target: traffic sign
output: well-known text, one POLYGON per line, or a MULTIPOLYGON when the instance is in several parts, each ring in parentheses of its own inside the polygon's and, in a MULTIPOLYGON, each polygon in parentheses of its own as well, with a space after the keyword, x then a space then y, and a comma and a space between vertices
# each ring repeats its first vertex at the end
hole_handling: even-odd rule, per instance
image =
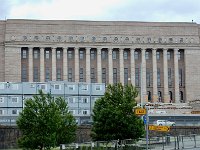
POLYGON ((149 130, 156 130, 156 126, 154 125, 149 125, 149 130))
POLYGON ((170 130, 170 126, 157 126, 156 129, 158 131, 163 131, 168 132, 170 130))
POLYGON ((149 130, 159 131, 164 132, 169 132, 170 130, 170 126, 159 126, 153 125, 149 125, 149 130))
POLYGON ((136 108, 135 110, 135 114, 138 115, 145 115, 146 113, 146 109, 142 108, 136 108))

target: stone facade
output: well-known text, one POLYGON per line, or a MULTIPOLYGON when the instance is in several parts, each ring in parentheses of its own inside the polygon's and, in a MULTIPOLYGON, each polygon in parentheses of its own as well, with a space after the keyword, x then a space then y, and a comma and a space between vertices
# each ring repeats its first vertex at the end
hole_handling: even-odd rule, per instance
POLYGON ((63 80, 67 80, 73 82, 103 82, 112 84, 119 82, 123 84, 133 83, 141 94, 142 102, 173 102, 177 103, 182 102, 187 102, 192 100, 199 95, 200 87, 200 49, 199 36, 200 25, 193 23, 136 22, 114 21, 75 21, 37 20, 10 20, 0 21, 0 81, 11 82, 19 82, 23 81, 36 82, 63 80))

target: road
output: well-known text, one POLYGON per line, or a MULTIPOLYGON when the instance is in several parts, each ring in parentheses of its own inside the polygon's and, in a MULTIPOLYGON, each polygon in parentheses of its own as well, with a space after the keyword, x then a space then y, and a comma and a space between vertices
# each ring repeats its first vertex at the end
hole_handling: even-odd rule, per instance
POLYGON ((153 124, 153 121, 158 120, 167 120, 172 121, 176 123, 176 126, 200 126, 200 116, 194 115, 176 115, 178 116, 174 115, 169 116, 167 115, 150 115, 149 118, 149 124, 153 124))

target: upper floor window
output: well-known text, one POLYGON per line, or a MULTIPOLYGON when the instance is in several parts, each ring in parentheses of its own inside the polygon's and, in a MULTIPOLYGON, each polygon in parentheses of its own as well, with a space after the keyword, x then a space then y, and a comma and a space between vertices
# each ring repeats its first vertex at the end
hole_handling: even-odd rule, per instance
POLYGON ((0 97, 0 103, 4 103, 4 97, 0 97))
POLYGON ((145 58, 148 59, 149 59, 149 52, 147 50, 145 53, 145 58))
POLYGON ((48 59, 50 58, 50 52, 51 51, 47 50, 45 52, 45 58, 48 59))
POLYGON ((91 50, 91 54, 90 52, 91 58, 92 60, 95 59, 95 51, 93 50, 91 50))
POLYGON ((57 59, 61 59, 61 52, 62 51, 58 50, 56 52, 56 57, 57 59))
POLYGON ((158 51, 157 50, 156 55, 157 60, 161 59, 160 58, 160 52, 158 51))
POLYGON ((85 51, 81 50, 79 52, 79 58, 82 59, 84 58, 84 52, 85 51))
POLYGON ((101 55, 102 59, 106 59, 107 55, 106 51, 104 50, 102 50, 101 55))
POLYGON ((124 51, 124 59, 127 60, 128 58, 128 52, 126 51, 124 51))
POLYGON ((113 59, 117 59, 117 52, 113 50, 113 51, 112 55, 113 59))
POLYGON ((23 49, 22 52, 22 58, 25 59, 27 58, 27 50, 23 49))
POLYGON ((178 51, 178 60, 181 60, 181 53, 182 52, 178 51))
POLYGON ((135 51, 134 54, 134 56, 136 60, 139 59, 139 55, 138 51, 135 51))
POLYGON ((11 97, 12 103, 18 103, 18 97, 12 97, 12 99, 11 97))
POLYGON ((68 58, 71 59, 73 58, 73 54, 72 50, 68 50, 68 58))
POLYGON ((171 52, 169 50, 167 53, 167 59, 170 60, 171 58, 171 52))
POLYGON ((33 55, 34 59, 38 59, 39 57, 39 51, 38 50, 34 50, 33 52, 34 54, 33 55))

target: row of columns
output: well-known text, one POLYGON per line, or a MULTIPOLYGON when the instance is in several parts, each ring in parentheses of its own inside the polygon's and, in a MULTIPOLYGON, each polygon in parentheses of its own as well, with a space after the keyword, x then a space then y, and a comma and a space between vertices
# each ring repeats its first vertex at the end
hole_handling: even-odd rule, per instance
MULTIPOLYGON (((146 80, 146 61, 145 54, 146 50, 145 49, 141 49, 142 56, 141 59, 141 93, 141 98, 145 101, 147 101, 146 80)), ((164 102, 169 102, 168 77, 167 53, 167 49, 163 49, 163 54, 164 88, 164 102)), ((153 101, 156 102, 158 98, 157 81, 157 70, 156 53, 156 49, 152 49, 152 53, 153 73, 153 101)), ((179 102, 179 83, 178 62, 178 49, 174 49, 174 61, 175 93, 175 102, 179 102)), ((113 82, 113 67, 112 50, 114 49, 108 48, 108 71, 109 83, 112 84, 113 82)), ((97 48, 97 82, 100 83, 102 82, 102 77, 101 56, 101 48, 97 48)), ((131 66, 130 64, 131 77, 130 77, 132 85, 135 85, 135 64, 134 53, 135 49, 130 49, 130 56, 131 54, 130 60, 131 66)), ((75 82, 79 82, 79 48, 75 47, 77 48, 74 48, 75 55, 74 59, 75 63, 75 82)), ((120 79, 120 81, 123 85, 124 81, 124 66, 123 49, 119 49, 120 79)), ((44 48, 40 48, 40 81, 43 82, 45 81, 44 66, 44 48)), ((63 48, 63 80, 67 80, 68 75, 67 68, 68 64, 67 57, 67 48, 63 48)), ((86 82, 90 82, 90 48, 86 48, 86 82)), ((33 80, 33 48, 29 48, 29 81, 32 82, 33 80)), ((56 48, 52 48, 52 81, 56 81, 56 48)))

